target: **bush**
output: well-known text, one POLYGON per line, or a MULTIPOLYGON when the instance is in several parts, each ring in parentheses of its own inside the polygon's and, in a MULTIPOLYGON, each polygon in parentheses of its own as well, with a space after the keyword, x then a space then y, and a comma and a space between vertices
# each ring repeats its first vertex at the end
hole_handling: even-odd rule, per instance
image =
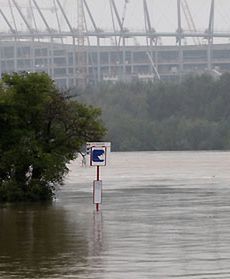
POLYGON ((62 183, 64 177, 68 172, 67 164, 76 157, 82 146, 87 141, 93 141, 98 140, 104 135, 105 131, 100 119, 100 110, 91 106, 84 105, 72 100, 65 98, 65 94, 60 92, 55 86, 52 80, 44 73, 25 73, 19 74, 15 73, 11 75, 7 74, 3 76, 0 88, 0 197, 0 201, 16 201, 29 200, 33 201, 44 200, 49 200, 53 197, 55 185, 62 183))

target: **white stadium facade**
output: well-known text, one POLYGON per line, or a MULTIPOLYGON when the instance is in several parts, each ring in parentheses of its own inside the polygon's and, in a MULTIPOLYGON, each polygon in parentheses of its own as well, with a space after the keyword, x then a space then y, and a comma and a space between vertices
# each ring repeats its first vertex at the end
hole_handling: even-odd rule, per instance
POLYGON ((205 0, 201 1, 187 0, 138 0, 24 0, 0 0, 0 16, 1 20, 0 39, 0 74, 23 71, 32 72, 45 71, 54 79, 58 86, 67 88, 102 82, 130 81, 137 79, 145 81, 150 80, 175 80, 194 72, 198 73, 209 72, 218 76, 225 72, 230 72, 230 16, 226 13, 229 4, 223 0, 205 0), (168 4, 171 12, 163 11, 168 4), (95 5, 99 1, 101 6, 95 5))

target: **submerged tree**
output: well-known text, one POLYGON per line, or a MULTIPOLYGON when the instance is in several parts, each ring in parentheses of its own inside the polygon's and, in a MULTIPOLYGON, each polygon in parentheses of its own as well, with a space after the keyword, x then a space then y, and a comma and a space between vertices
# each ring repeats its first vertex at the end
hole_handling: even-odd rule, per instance
POLYGON ((65 97, 55 86, 52 80, 44 73, 24 73, 20 74, 14 73, 4 75, 1 82, 0 91, 0 201, 43 200, 48 200, 52 199, 55 185, 62 183, 65 175, 68 171, 67 164, 72 160, 76 158, 78 152, 86 141, 98 140, 105 134, 105 129, 100 120, 100 110, 91 106, 83 105, 76 101, 68 100, 65 97))

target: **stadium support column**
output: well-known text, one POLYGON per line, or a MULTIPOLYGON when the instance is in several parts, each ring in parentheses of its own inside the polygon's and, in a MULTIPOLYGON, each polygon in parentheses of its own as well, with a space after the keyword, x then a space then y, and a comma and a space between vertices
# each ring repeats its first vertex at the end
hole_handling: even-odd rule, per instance
POLYGON ((122 53, 122 61, 123 65, 122 78, 124 81, 126 78, 126 57, 125 42, 125 37, 123 37, 122 53))
MULTIPOLYGON (((17 40, 14 40, 14 71, 17 72, 18 70, 18 57, 17 52, 18 54, 17 47, 17 40)), ((8 64, 7 66, 7 72, 8 70, 8 64)))
MULTIPOLYGON (((149 57, 152 62, 150 66, 151 72, 152 70, 155 76, 157 71, 158 75, 158 56, 157 49, 158 37, 152 37, 153 33, 155 33, 155 29, 153 28, 152 28, 150 15, 147 3, 147 0, 143 0, 144 16, 145 25, 145 29, 146 33, 150 33, 151 35, 148 40, 148 36, 146 39, 147 45, 148 48, 150 46, 150 57, 149 57), (153 43, 155 43, 155 54, 154 52, 153 43), (154 63, 153 63, 153 56, 154 58, 154 63), (154 66, 153 68, 153 64, 154 64, 154 66), (155 68, 155 70, 153 69, 154 68, 155 68), (149 43, 150 40, 150 44, 149 43)), ((149 53, 149 51, 147 48, 147 52, 149 53)))
MULTIPOLYGON (((154 47, 155 51, 155 54, 154 52, 155 58, 154 57, 155 60, 155 66, 157 70, 157 72, 159 72, 158 59, 158 39, 157 37, 155 44, 155 49, 154 47)), ((152 45, 152 50, 153 48, 153 44, 152 45)), ((152 43, 154 42, 152 41, 151 39, 152 43)))
POLYGON ((131 73, 133 76, 134 72, 134 52, 132 49, 131 54, 131 73))
POLYGON ((177 7, 178 23, 177 38, 179 50, 178 56, 179 54, 179 79, 181 82, 183 71, 183 57, 182 40, 182 35, 181 18, 181 0, 177 0, 177 7))
POLYGON ((76 51, 76 39, 73 35, 73 86, 76 87, 77 85, 77 67, 76 58, 77 60, 76 51))
POLYGON ((50 65, 51 63, 50 74, 53 79, 54 77, 54 39, 52 36, 51 41, 51 48, 50 50, 48 49, 50 59, 49 59, 50 61, 48 62, 51 62, 50 65))
POLYGON ((211 71, 212 69, 212 50, 213 40, 214 24, 214 0, 212 0, 211 4, 210 13, 209 21, 208 32, 208 41, 207 58, 207 62, 208 71, 211 71))
POLYGON ((31 65, 32 63, 31 67, 33 74, 35 71, 35 41, 33 36, 33 41, 31 46, 30 47, 30 55, 31 65))
POLYGON ((88 83, 89 79, 90 72, 89 69, 89 61, 90 63, 89 54, 89 50, 90 49, 86 48, 85 53, 86 59, 86 63, 85 67, 86 67, 85 71, 86 75, 86 85, 88 83))
POLYGON ((112 75, 111 66, 111 53, 109 50, 108 55, 108 73, 110 77, 112 75))
POLYGON ((100 51, 100 39, 101 38, 97 37, 97 82, 100 82, 101 80, 101 66, 100 51))

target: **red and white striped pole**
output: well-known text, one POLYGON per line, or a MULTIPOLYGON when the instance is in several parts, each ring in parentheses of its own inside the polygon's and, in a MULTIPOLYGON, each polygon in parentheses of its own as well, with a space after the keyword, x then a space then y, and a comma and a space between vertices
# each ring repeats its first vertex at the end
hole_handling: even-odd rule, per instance
MULTIPOLYGON (((96 169, 97 169, 96 181, 99 181, 100 179, 100 168, 98 165, 96 169)), ((96 210, 98 213, 99 209, 99 203, 96 203, 96 210)))

